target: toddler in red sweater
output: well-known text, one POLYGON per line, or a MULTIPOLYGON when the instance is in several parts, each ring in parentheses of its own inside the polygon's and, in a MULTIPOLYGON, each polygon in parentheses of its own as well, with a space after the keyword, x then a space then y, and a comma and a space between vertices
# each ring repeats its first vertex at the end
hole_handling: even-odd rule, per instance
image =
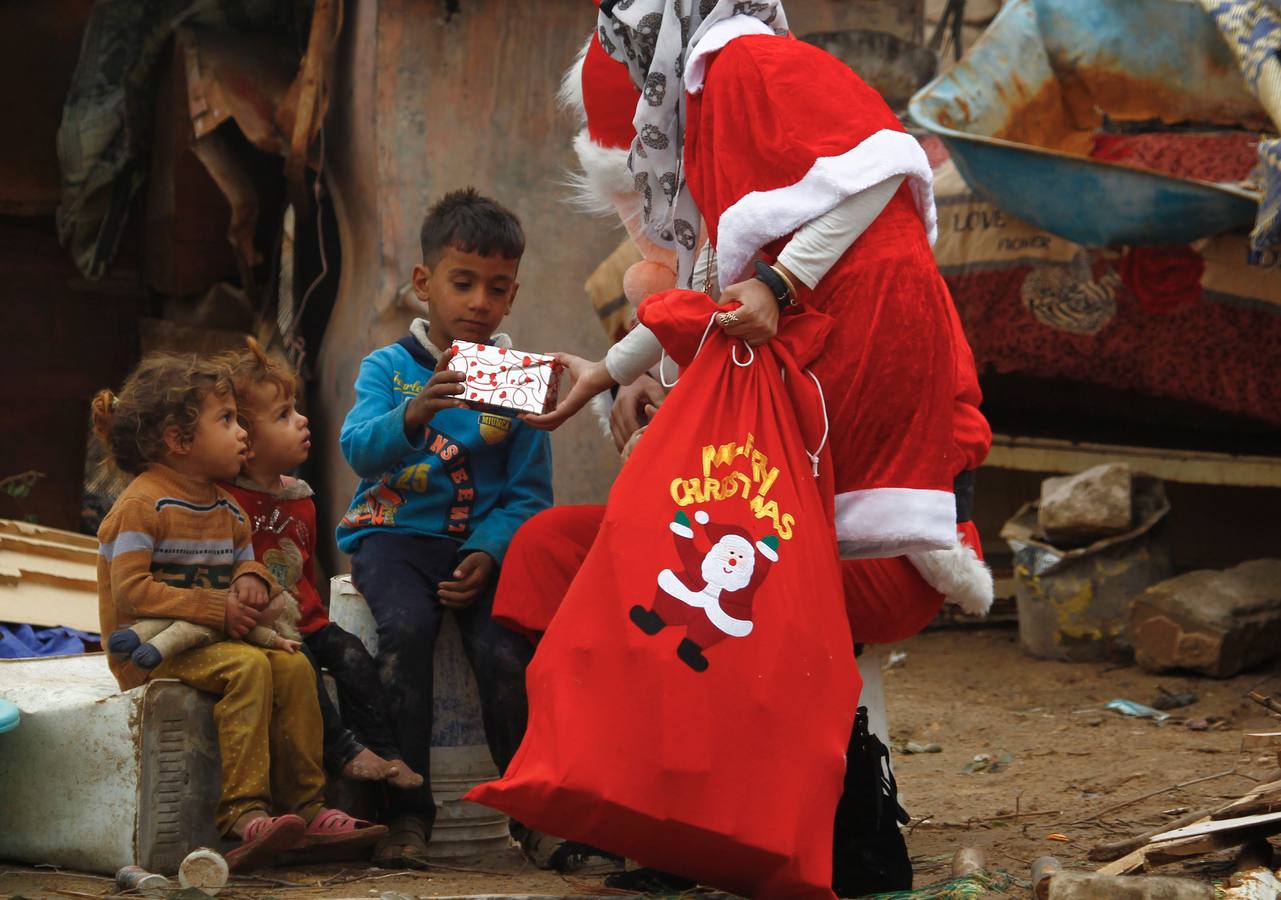
POLYGON ((318 692, 324 728, 324 762, 330 774, 363 780, 384 780, 397 789, 421 788, 424 779, 405 764, 386 715, 376 664, 360 640, 330 621, 315 582, 316 515, 311 488, 303 480, 286 475, 307 460, 310 448, 309 420, 297 410, 297 376, 285 365, 265 354, 253 338, 247 338, 248 349, 227 354, 220 360, 231 371, 241 424, 249 434, 250 453, 234 483, 222 484, 249 516, 255 557, 265 564, 282 588, 296 597, 303 648, 319 675, 322 666, 336 681, 341 715, 321 683, 318 692))

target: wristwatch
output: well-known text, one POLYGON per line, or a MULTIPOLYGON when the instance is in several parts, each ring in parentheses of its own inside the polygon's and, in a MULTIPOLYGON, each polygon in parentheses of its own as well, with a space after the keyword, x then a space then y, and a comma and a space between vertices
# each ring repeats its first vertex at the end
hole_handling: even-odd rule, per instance
POLYGON ((795 293, 782 274, 773 267, 758 259, 754 264, 755 278, 763 283, 768 287, 778 303, 781 311, 799 305, 795 293))

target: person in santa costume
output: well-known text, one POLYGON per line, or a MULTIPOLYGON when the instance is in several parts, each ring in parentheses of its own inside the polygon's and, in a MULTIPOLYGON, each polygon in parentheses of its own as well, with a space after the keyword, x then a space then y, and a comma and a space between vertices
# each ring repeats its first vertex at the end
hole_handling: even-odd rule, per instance
MULTIPOLYGON (((991 604, 992 584, 969 513, 972 475, 991 445, 971 352, 929 249, 934 217, 929 163, 878 95, 841 63, 819 49, 782 35, 787 21, 779 3, 624 1, 601 14, 597 29, 562 85, 562 99, 581 110, 584 126, 574 141, 591 207, 615 209, 646 256, 623 281, 629 301, 674 285, 672 259, 700 285, 710 269, 724 282, 745 265, 744 248, 765 240, 756 250, 785 274, 801 300, 835 316, 834 329, 815 372, 823 384, 831 417, 838 492, 836 508, 848 609, 856 642, 884 643, 909 637, 930 621, 945 598, 972 613, 984 613, 991 604), (644 192, 645 185, 674 183, 653 170, 680 160, 672 145, 683 121, 687 182, 677 194, 644 192), (695 256, 667 222, 696 222, 706 213, 709 246, 695 256), (742 131, 754 140, 735 139, 733 116, 743 114, 742 131), (662 153, 654 127, 672 133, 662 153), (674 55, 688 60, 678 77, 674 55), (685 78, 686 104, 676 105, 685 78)), ((500 590, 495 613, 532 637, 544 629, 595 536, 602 507, 559 507, 536 516, 518 533, 502 579, 513 585, 542 585, 534 594, 500 590)), ((662 355, 651 333, 638 327, 596 365, 562 354, 577 381, 556 412, 532 421, 553 428, 610 383, 640 384, 662 355)), ((763 326, 777 321, 778 302, 763 281, 753 278, 725 285, 720 300, 742 302, 722 328, 757 343, 763 326)), ((624 386, 614 407, 652 402, 648 393, 629 394, 624 386)))
MULTIPOLYGON (((725 332, 755 345, 771 338, 783 307, 810 304, 836 320, 816 373, 827 395, 837 480, 836 517, 847 607, 855 641, 881 643, 909 637, 933 619, 945 598, 972 612, 986 612, 993 589, 967 509, 973 473, 990 446, 973 359, 930 249, 935 223, 930 171, 924 154, 877 95, 835 58, 789 37, 780 3, 625 1, 606 5, 580 68, 587 127, 575 142, 587 185, 606 194, 640 244, 651 276, 673 255, 681 286, 704 287, 704 272, 715 272, 722 302, 732 305, 718 320, 725 332), (634 124, 592 129, 602 110, 633 111, 634 124), (624 66, 641 93, 628 99, 615 74, 624 66), (618 63, 611 78, 604 55, 618 63)), ((498 590, 496 617, 504 597, 521 593, 506 621, 534 636, 545 627, 599 529, 601 507, 562 507, 539 514, 515 536, 498 590)), ((561 355, 576 383, 557 411, 532 423, 556 426, 611 383, 628 385, 658 363, 662 350, 647 329, 637 328, 597 364, 561 355)), ((672 286, 652 278, 653 290, 672 286)))

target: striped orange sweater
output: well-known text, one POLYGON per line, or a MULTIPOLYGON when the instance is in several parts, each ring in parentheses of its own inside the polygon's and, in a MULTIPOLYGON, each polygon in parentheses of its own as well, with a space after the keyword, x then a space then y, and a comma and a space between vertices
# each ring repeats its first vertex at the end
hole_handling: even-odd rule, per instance
MULTIPOLYGON (((101 630, 104 640, 115 630, 142 618, 180 619, 220 629, 224 627, 226 592, 234 579, 247 572, 262 576, 275 593, 277 589, 265 566, 254 560, 251 528, 243 511, 229 495, 211 483, 190 478, 158 463, 134 479, 116 501, 99 530, 98 586, 101 630)), ((123 690, 144 684, 148 673, 127 662, 110 660, 110 666, 123 690)))

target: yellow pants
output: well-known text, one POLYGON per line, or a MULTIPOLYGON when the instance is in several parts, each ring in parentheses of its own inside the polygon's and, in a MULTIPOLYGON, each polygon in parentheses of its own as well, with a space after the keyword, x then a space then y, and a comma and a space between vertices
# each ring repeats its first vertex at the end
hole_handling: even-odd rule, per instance
POLYGON ((152 673, 151 678, 171 678, 220 697, 213 708, 222 764, 222 790, 217 812, 217 825, 225 835, 246 812, 260 809, 272 814, 296 813, 308 821, 322 808, 325 777, 322 765, 322 726, 312 665, 303 654, 263 649, 233 640, 225 640, 189 650, 161 663, 152 673))

